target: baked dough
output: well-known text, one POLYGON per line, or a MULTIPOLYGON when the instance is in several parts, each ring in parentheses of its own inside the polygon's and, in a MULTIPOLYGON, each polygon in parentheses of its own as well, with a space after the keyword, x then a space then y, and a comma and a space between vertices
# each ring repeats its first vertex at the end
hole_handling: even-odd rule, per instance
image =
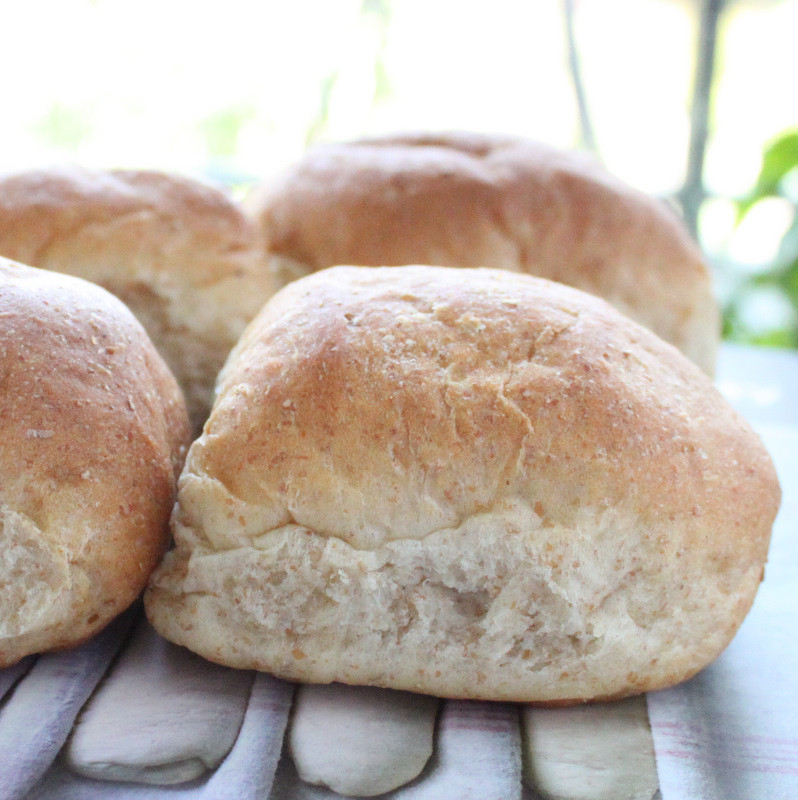
POLYGON ((157 171, 93 170, 73 165, 8 174, 0 178, 0 255, 36 267, 74 275, 99 284, 124 301, 137 316, 182 387, 194 430, 199 431, 212 404, 213 386, 218 371, 246 325, 272 292, 256 244, 256 232, 233 199, 221 190, 191 178, 157 171))
POLYGON ((83 280, 23 266, 0 258, 0 368, 4 380, 0 406, 0 666, 10 665, 28 654, 75 645, 91 637, 138 597, 168 543, 168 520, 190 435, 184 402, 173 377, 129 309, 106 291, 83 280))
POLYGON ((339 267, 294 282, 272 298, 244 335, 220 376, 219 397, 202 436, 193 443, 181 478, 173 528, 176 544, 155 574, 144 600, 151 621, 164 636, 220 663, 263 670, 297 681, 367 684, 461 698, 561 703, 620 697, 672 685, 698 671, 722 651, 749 610, 762 575, 780 491, 773 465, 757 436, 714 388, 709 378, 681 353, 598 298, 550 281, 498 270, 411 267, 339 267))
POLYGON ((494 267, 548 278, 599 295, 682 350, 710 375, 714 369, 720 331, 719 316, 707 264, 673 209, 614 178, 586 153, 562 151, 530 140, 494 135, 452 132, 435 134, 412 133, 316 146, 301 159, 253 190, 243 206, 262 230, 270 269, 277 286, 322 268, 345 264, 369 266, 427 264, 455 267, 494 267))

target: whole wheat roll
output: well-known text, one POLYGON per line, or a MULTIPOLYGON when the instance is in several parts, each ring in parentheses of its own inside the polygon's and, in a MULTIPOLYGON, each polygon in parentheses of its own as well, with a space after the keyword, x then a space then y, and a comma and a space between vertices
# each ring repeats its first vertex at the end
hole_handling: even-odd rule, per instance
POLYGON ((191 177, 153 170, 100 170, 71 164, 11 173, 0 177, 0 255, 33 266, 74 275, 101 285, 126 303, 139 319, 182 387, 194 430, 200 430, 212 403, 214 380, 227 355, 246 325, 273 291, 262 264, 255 229, 232 197, 222 189, 191 177))
POLYGON ((780 491, 773 465, 757 436, 716 390, 707 375, 669 344, 595 297, 555 282, 500 270, 410 267, 336 267, 293 282, 270 300, 239 342, 220 377, 218 399, 203 434, 191 447, 180 483, 173 528, 176 545, 153 576, 144 601, 150 620, 164 636, 220 664, 264 670, 290 680, 375 685, 451 697, 548 703, 568 703, 629 695, 673 685, 704 667, 724 649, 748 611, 762 576, 780 491))
POLYGON ((176 382, 139 323, 118 299, 89 282, 0 259, 0 369, 4 378, 0 406, 0 667, 12 664, 28 654, 74 646, 91 637, 139 596, 150 574, 167 547, 176 483, 189 443, 189 428, 184 401, 176 382))
POLYGON ((714 370, 720 330, 718 306, 713 296, 710 272, 700 251, 673 209, 614 178, 592 157, 516 137, 460 132, 402 134, 314 146, 304 157, 253 189, 243 206, 262 231, 270 268, 276 287, 325 267, 347 264, 369 266, 424 264, 459 267, 494 267, 548 278, 598 295, 682 350, 710 375, 714 370))

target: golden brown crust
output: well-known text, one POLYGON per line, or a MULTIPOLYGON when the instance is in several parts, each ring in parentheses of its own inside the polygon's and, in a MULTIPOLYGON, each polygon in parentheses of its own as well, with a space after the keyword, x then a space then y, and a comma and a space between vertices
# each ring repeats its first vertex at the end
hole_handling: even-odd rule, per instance
POLYGON ((0 368, 3 377, 0 428, 0 667, 31 653, 74 645, 94 634, 137 598, 168 542, 168 520, 189 437, 185 405, 176 382, 137 321, 121 302, 90 283, 0 259, 0 368))
POLYGON ((186 177, 153 171, 115 170, 105 171, 66 166, 7 175, 0 179, 0 255, 29 265, 74 275, 101 285, 126 303, 140 320, 184 390, 194 429, 199 430, 211 405, 213 382, 226 356, 247 323, 272 292, 255 243, 256 233, 235 202, 221 190, 186 177))
POLYGON ((461 133, 400 135, 316 147, 281 175, 254 190, 244 206, 263 231, 275 281, 280 284, 318 269, 343 264, 371 266, 421 264, 461 267, 494 267, 545 277, 599 295, 679 348, 709 373, 713 372, 719 336, 719 319, 707 268, 699 251, 671 209, 616 180, 586 156, 515 138, 461 133))
POLYGON ((724 648, 748 611, 762 572, 780 492, 772 464, 757 437, 714 389, 708 377, 672 347, 596 298, 553 282, 496 270, 416 268, 340 268, 321 271, 286 287, 270 301, 239 343, 219 380, 219 398, 203 435, 193 444, 181 479, 175 522, 176 550, 166 556, 145 597, 149 616, 162 634, 222 664, 263 669, 293 680, 374 684, 450 696, 552 703, 626 695, 670 685, 700 669, 724 648))

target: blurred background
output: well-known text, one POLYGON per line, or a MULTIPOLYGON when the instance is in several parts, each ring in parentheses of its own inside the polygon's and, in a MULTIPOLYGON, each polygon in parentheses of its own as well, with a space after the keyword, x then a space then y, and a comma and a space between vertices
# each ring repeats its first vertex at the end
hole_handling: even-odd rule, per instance
POLYGON ((299 156, 310 143, 406 129, 468 129, 519 134, 560 146, 592 149, 610 170, 638 188, 678 204, 713 265, 728 340, 798 348, 798 0, 492 0, 487 4, 457 0, 227 0, 223 4, 174 0, 30 0, 2 6, 4 78, 0 86, 0 169, 4 172, 70 160, 97 167, 134 167, 164 169, 212 179, 239 191, 299 156))

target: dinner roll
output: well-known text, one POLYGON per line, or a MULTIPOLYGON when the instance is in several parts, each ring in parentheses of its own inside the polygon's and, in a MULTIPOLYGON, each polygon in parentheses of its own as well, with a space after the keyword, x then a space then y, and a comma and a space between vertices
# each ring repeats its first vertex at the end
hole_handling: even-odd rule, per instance
POLYGON ((271 271, 277 285, 322 268, 344 264, 372 266, 422 264, 462 267, 495 267, 552 279, 598 295, 682 350, 709 374, 714 370, 720 325, 709 272, 699 250, 672 209, 615 179, 586 154, 562 151, 525 139, 463 133, 398 135, 314 147, 304 158, 253 191, 244 204, 263 232, 271 271))
POLYGON ((179 485, 174 530, 176 545, 154 575, 144 601, 151 621, 164 636, 220 664, 264 670, 290 680, 374 685, 459 698, 558 703, 621 697, 671 685, 693 674, 720 654, 749 610, 762 574, 780 492, 774 468, 758 437, 713 387, 709 377, 674 348, 594 296, 547 280, 497 270, 411 267, 334 268, 300 279, 272 298, 244 335, 221 374, 217 401, 202 436, 192 444, 179 485))
POLYGON ((91 170, 73 165, 9 174, 0 179, 0 255, 31 265, 74 275, 101 285, 123 300, 140 320, 183 389, 194 429, 199 430, 210 408, 215 377, 226 356, 248 322, 271 292, 255 241, 255 231, 236 203, 221 190, 189 178, 155 171, 91 170))
POLYGON ((28 654, 69 647, 88 639, 135 600, 168 544, 168 516, 173 505, 176 481, 189 441, 188 421, 182 396, 175 381, 138 322, 121 302, 92 283, 0 259, 0 367, 3 377, 0 416, 0 667, 10 665, 28 654))

